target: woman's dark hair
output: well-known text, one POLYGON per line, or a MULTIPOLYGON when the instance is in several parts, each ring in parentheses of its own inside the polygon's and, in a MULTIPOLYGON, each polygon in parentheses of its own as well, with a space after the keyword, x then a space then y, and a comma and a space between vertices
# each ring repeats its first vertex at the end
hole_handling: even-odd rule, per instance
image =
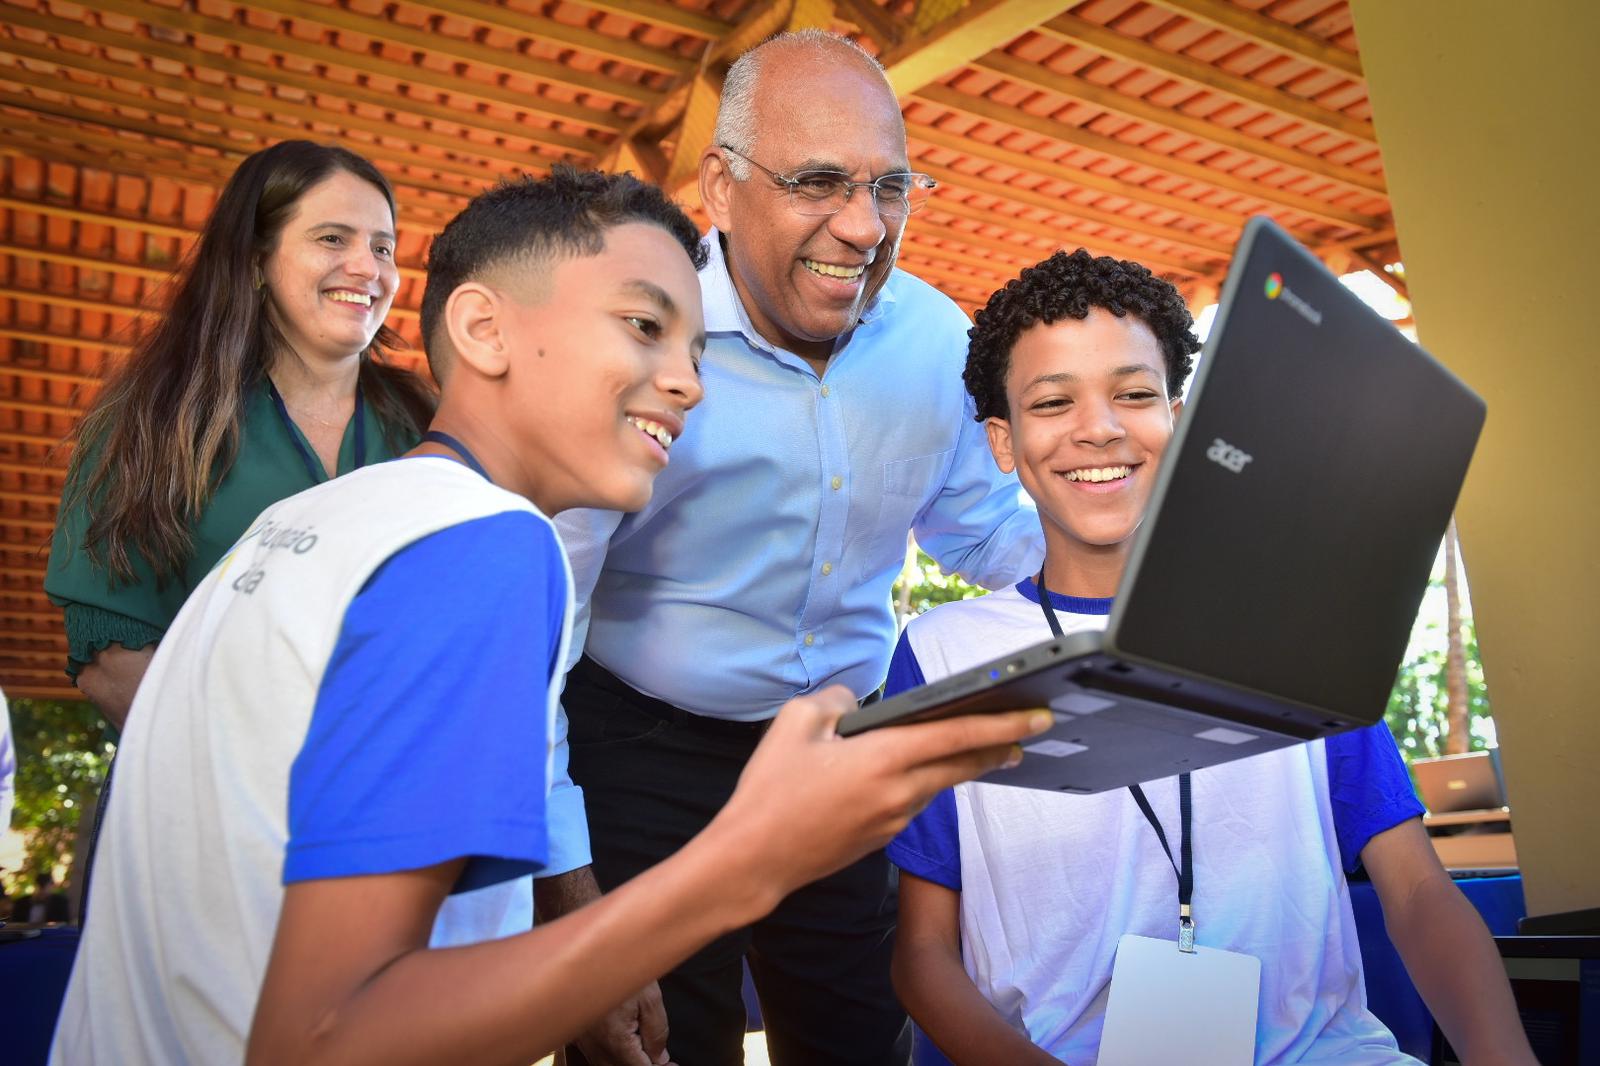
MULTIPOLYGON (((344 148, 287 140, 253 154, 243 161, 225 186, 191 253, 169 284, 167 312, 136 344, 125 367, 109 381, 77 428, 68 490, 73 501, 89 501, 92 510, 84 550, 117 581, 132 580, 134 555, 144 556, 159 581, 179 573, 193 552, 191 526, 236 458, 246 404, 285 341, 267 311, 258 278, 302 195, 335 172, 346 171, 382 191, 393 217, 396 205, 390 184, 370 162, 344 148)), ((433 392, 416 375, 383 362, 386 350, 400 344, 399 336, 384 325, 361 357, 359 380, 365 401, 387 431, 408 430, 419 436, 432 417, 433 392)))
POLYGON ((969 334, 969 349, 963 379, 975 402, 978 420, 1009 417, 1005 387, 1012 349, 1021 333, 1038 324, 1048 325, 1070 318, 1084 320, 1095 306, 1120 317, 1131 316, 1145 323, 1155 336, 1163 355, 1169 398, 1177 398, 1193 366, 1193 355, 1201 346, 1192 331, 1193 321, 1179 291, 1138 263, 1093 255, 1081 248, 1071 253, 1059 252, 1029 268, 992 295, 984 308, 979 310, 969 334))

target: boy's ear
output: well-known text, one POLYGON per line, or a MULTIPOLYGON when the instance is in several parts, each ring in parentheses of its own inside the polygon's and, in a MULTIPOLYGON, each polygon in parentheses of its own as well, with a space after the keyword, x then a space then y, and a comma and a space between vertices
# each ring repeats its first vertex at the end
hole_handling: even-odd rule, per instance
POLYGON ((1012 437, 1008 419, 996 416, 986 419, 984 424, 989 446, 999 469, 1006 474, 1015 473, 1016 465, 1012 449, 1012 437))
POLYGON ((705 149, 700 159, 699 184, 702 204, 712 224, 721 232, 726 233, 731 222, 730 198, 734 178, 728 168, 727 160, 720 149, 713 145, 705 149))
POLYGON ((509 367, 510 352, 500 315, 503 299, 500 294, 480 282, 468 281, 455 289, 447 299, 444 315, 446 329, 457 360, 471 366, 482 376, 494 378, 504 375, 509 367))
POLYGON ((1173 420, 1175 424, 1184 409, 1185 404, 1184 399, 1180 397, 1170 401, 1170 407, 1173 420))

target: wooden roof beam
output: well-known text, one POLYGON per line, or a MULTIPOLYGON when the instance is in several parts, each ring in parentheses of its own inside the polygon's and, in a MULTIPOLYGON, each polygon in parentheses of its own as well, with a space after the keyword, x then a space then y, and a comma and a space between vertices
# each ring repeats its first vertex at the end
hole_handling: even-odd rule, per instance
MULTIPOLYGON (((81 269, 113 272, 163 282, 171 278, 178 267, 177 263, 162 267, 154 267, 45 248, 41 248, 0 241, 0 255, 34 259, 66 265, 81 269)), ((425 268, 401 264, 397 269, 403 279, 426 279, 425 268)))
POLYGON ((1228 0, 1148 0, 1157 5, 1240 38, 1350 78, 1363 79, 1364 75, 1359 56, 1324 39, 1257 11, 1238 6, 1228 0))
MULTIPOLYGON (((978 159, 1018 169, 1031 174, 1112 196, 1136 201, 1189 218, 1237 230, 1242 227, 1250 212, 1242 209, 1219 208, 1199 201, 1131 184, 1087 169, 1049 161, 972 138, 919 124, 908 125, 908 134, 912 139, 978 159)), ((1373 229, 1379 225, 1379 219, 1367 219, 1373 229)))
MULTIPOLYGON (((252 47, 327 67, 393 79, 404 84, 448 93, 602 131, 617 132, 627 128, 628 120, 608 109, 570 103, 459 76, 430 71, 414 65, 320 43, 303 41, 288 35, 177 9, 163 7, 136 0, 95 0, 94 11, 117 14, 144 22, 149 27, 201 36, 252 47)), ((328 92, 336 93, 347 88, 342 82, 327 81, 328 92)), ((132 38, 132 43, 122 46, 140 51, 146 39, 132 38)), ((389 94, 394 104, 411 104, 410 98, 389 94)))
POLYGON ((642 85, 609 76, 589 73, 563 64, 475 42, 445 36, 429 30, 406 26, 388 19, 366 16, 342 7, 308 4, 300 0, 242 0, 242 6, 301 22, 312 23, 389 42, 429 54, 449 58, 501 73, 531 78, 582 92, 648 108, 659 101, 660 93, 642 85))
MULTIPOLYGON (((55 478, 65 476, 65 464, 53 464, 43 458, 35 461, 12 458, 0 458, 0 472, 14 473, 23 475, 55 478)), ((0 588, 0 596, 7 594, 0 588)))
MULTIPOLYGON (((283 139, 316 139, 325 136, 308 127, 298 127, 275 121, 246 118, 232 112, 210 110, 148 97, 131 95, 106 86, 45 75, 13 67, 0 67, 0 83, 11 82, 39 91, 57 93, 189 122, 191 128, 173 127, 120 114, 73 108, 33 95, 0 92, 0 103, 83 122, 210 146, 221 150, 248 153, 283 139), (255 136, 261 143, 251 146, 227 136, 234 131, 255 136), (225 132, 213 135, 192 128, 195 124, 219 127, 225 132)), ((495 170, 480 163, 423 157, 401 148, 340 138, 345 144, 373 161, 430 170, 465 184, 394 173, 389 175, 391 182, 463 197, 473 196, 497 176, 495 170)), ((327 113, 315 121, 338 128, 342 123, 327 113)), ((545 166, 523 164, 530 172, 543 173, 549 168, 545 166)), ((471 143, 457 140, 454 150, 458 152, 471 143)), ((393 135, 402 135, 398 127, 393 135)))
MULTIPOLYGON (((244 108, 271 113, 278 121, 285 117, 367 133, 375 137, 398 139, 517 168, 527 168, 529 154, 501 144, 470 140, 456 133, 441 133, 430 128, 406 126, 394 122, 243 91, 190 78, 171 77, 143 68, 14 40, 0 40, 0 52, 108 79, 117 79, 183 95, 194 100, 211 100, 230 108, 244 108)), ((132 95, 109 86, 93 86, 105 93, 94 98, 119 106, 146 107, 154 98, 132 95)), ((87 95, 90 87, 81 81, 57 79, 55 86, 27 82, 34 87, 87 95)), ((237 118, 233 112, 196 109, 199 114, 216 114, 219 120, 237 118)), ((16 80, 13 68, 0 67, 0 79, 16 80)), ((543 171, 551 160, 534 156, 543 171)), ((419 165, 428 166, 434 159, 418 159, 419 165)))
POLYGON ((97 225, 106 225, 148 234, 159 237, 185 240, 198 237, 197 230, 139 219, 117 214, 89 210, 71 205, 11 196, 0 196, 0 210, 34 212, 42 215, 97 225))
POLYGON ((1071 14, 1062 14, 1038 27, 1038 32, 1203 88, 1370 146, 1376 147, 1377 137, 1371 123, 1348 116, 1289 93, 1228 72, 1211 64, 1177 53, 1169 52, 1145 41, 1071 14))
MULTIPOLYGON (((936 83, 918 91, 915 98, 998 125, 1049 138, 1123 162, 1299 212, 1338 225, 1369 229, 1380 227, 1381 220, 1319 200, 1237 176, 1226 171, 1166 155, 1076 126, 1032 113, 936 83)), ((1129 190, 1140 190, 1142 186, 1118 182, 1129 190)))
MULTIPOLYGON (((61 161, 84 167, 148 178, 156 176, 218 188, 224 185, 249 148, 244 145, 219 149, 225 156, 209 156, 184 149, 87 130, 79 126, 56 126, 0 111, 0 130, 8 135, 0 140, 0 154, 61 161), (70 146, 53 143, 58 139, 70 141, 70 146)), ((407 196, 404 190, 415 186, 405 178, 396 174, 389 178, 397 188, 396 199, 402 210, 401 226, 431 233, 437 232, 460 207, 456 204, 431 203, 407 196)), ((194 143, 193 139, 178 136, 183 130, 157 136, 194 143)), ((104 125, 103 119, 95 118, 96 125, 104 125)))
MULTIPOLYGON (((1132 245, 1035 220, 999 213, 945 197, 935 197, 927 209, 1041 238, 1051 243, 1052 250, 1072 250, 1082 246, 1095 252, 1140 262, 1152 268, 1185 275, 1209 276, 1226 269, 1226 262, 1196 262, 1183 258, 1180 252, 1165 251, 1132 245)), ((1055 214, 1060 214, 1059 204, 1051 206, 1028 202, 1028 207, 1040 207, 1055 214)), ((962 231, 950 230, 950 239, 961 240, 968 236, 962 231)), ((1037 254, 1035 261, 1045 258, 1050 252, 1037 254)), ((1034 254, 1035 249, 1027 249, 1027 254, 1034 254)))
MULTIPOLYGON (((993 49, 1001 48, 1018 37, 1071 7, 1074 0, 973 0, 947 18, 932 25, 914 26, 905 39, 888 47, 880 58, 897 96, 905 96, 957 70, 993 49)), ((933 8, 923 2, 917 10, 933 8)))
MULTIPOLYGON (((190 46, 179 46, 151 38, 107 29, 20 8, 8 9, 4 22, 103 48, 134 53, 145 58, 165 60, 197 70, 216 71, 235 78, 249 78, 323 97, 380 108, 386 111, 484 130, 503 137, 526 138, 556 150, 592 157, 600 146, 586 137, 549 128, 457 109, 356 84, 334 81, 318 75, 236 57, 222 56, 190 46)), ((122 70, 129 66, 106 59, 109 69, 122 70)), ((74 54, 65 49, 48 49, 55 56, 74 54)), ((278 104, 279 97, 262 97, 278 104)), ((14 35, 6 45, 19 41, 14 35)))
MULTIPOLYGON (((795 0, 757 0, 746 9, 728 32, 708 47, 695 76, 681 78, 664 94, 661 101, 636 119, 600 161, 601 169, 616 170, 624 154, 631 154, 634 160, 650 168, 660 159, 659 169, 645 171, 666 188, 667 171, 676 166, 680 172, 687 166, 689 151, 684 148, 681 132, 688 107, 698 91, 703 98, 707 86, 713 87, 719 99, 721 82, 727 67, 739 54, 785 28, 794 10, 795 0), (661 155, 658 145, 669 138, 679 143, 670 160, 661 155)), ((688 182, 679 176, 680 187, 687 188, 688 182)), ((693 169, 698 172, 698 156, 696 152, 693 169)), ((715 108, 711 120, 714 128, 715 108)))
MULTIPOLYGON (((123 304, 72 295, 5 287, 0 289, 0 299, 39 303, 69 309, 112 315, 135 317, 146 315, 161 315, 161 310, 157 308, 123 304)), ((390 316, 401 318, 417 318, 421 312, 411 308, 391 307, 390 316)), ((0 401, 2 407, 5 401, 0 401)))
POLYGON ((1139 234, 1208 254, 1225 258, 1231 254, 1230 244, 1141 219, 1076 203, 1059 197, 968 174, 945 167, 919 162, 918 167, 938 180, 954 187, 997 197, 1096 225, 1139 234))
POLYGON ((714 41, 719 40, 731 30, 732 24, 710 15, 658 0, 582 0, 584 6, 608 13, 615 14, 664 29, 714 41))
MULTIPOLYGON (((646 71, 680 76, 695 70, 695 61, 646 45, 625 37, 617 37, 536 14, 480 0, 406 0, 409 8, 468 21, 484 27, 541 42, 561 45, 607 61, 621 63, 646 71)), ((318 15, 310 13, 309 18, 317 22, 318 15)), ((244 0, 254 7, 258 0, 244 0)))
MULTIPOLYGON (((59 504, 59 494, 37 492, 14 488, 0 487, 0 501, 15 501, 27 504, 43 504, 53 507, 59 504)), ((0 516, 0 522, 4 522, 4 516, 0 516)), ((1 401, 0 406, 5 406, 1 401)))
POLYGON ((978 69, 1042 91, 1096 107, 1154 128, 1170 130, 1222 148, 1266 160, 1384 197, 1388 193, 1383 176, 1332 163, 1318 156, 1265 139, 1253 137, 1205 119, 1187 115, 1175 108, 1166 108, 1073 75, 1057 73, 1040 63, 1030 63, 1002 51, 991 52, 972 65, 978 69))

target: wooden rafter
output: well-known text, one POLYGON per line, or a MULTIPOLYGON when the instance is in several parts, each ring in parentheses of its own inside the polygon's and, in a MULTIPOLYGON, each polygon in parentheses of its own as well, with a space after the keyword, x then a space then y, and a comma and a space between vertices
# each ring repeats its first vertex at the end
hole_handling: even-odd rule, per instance
MULTIPOLYGON (((1004 106, 990 99, 937 84, 920 89, 915 98, 984 120, 1067 144, 1160 174, 1189 180, 1340 225, 1374 229, 1382 224, 1381 220, 1321 200, 1239 177, 1227 171, 1156 152, 1073 125, 1030 113, 1022 108, 1004 106)), ((1133 195, 1142 197, 1137 186, 1125 183, 1133 195)))
POLYGON ((1150 222, 1143 219, 1076 203, 1067 199, 998 181, 971 175, 942 166, 919 161, 916 166, 942 182, 970 191, 1003 199, 1095 225, 1141 235, 1224 258, 1231 254, 1231 245, 1226 242, 1150 222))
POLYGON ((1011 81, 1089 105, 1157 129, 1167 129, 1228 150, 1266 160, 1371 193, 1387 195, 1382 176, 1332 162, 1302 150, 1243 133, 1174 108, 1167 108, 1074 75, 1059 73, 1042 64, 1028 62, 1005 52, 992 52, 973 64, 976 69, 1011 81))
POLYGON ((586 72, 569 65, 405 25, 389 19, 371 17, 341 7, 305 3, 300 0, 248 0, 242 6, 307 23, 317 24, 467 63, 481 69, 533 79, 588 94, 649 108, 659 101, 659 93, 639 83, 615 77, 586 72))
MULTIPOLYGON (((164 281, 171 277, 177 264, 154 266, 138 264, 46 248, 26 246, 0 241, 0 255, 34 259, 71 266, 81 269, 117 273, 149 280, 164 281)), ((402 265, 397 268, 401 277, 407 279, 425 279, 426 273, 422 266, 402 265)))
MULTIPOLYGON (((255 48, 324 67, 330 72, 353 71, 478 102, 485 102, 597 130, 617 132, 626 128, 629 120, 607 108, 570 103, 536 93, 436 71, 351 50, 303 40, 295 36, 243 25, 233 20, 221 19, 133 0, 96 0, 94 11, 137 19, 152 27, 210 38, 216 41, 255 48)), ((409 97, 395 94, 394 106, 407 106, 409 97)), ((531 71, 517 71, 518 75, 534 76, 531 71)))
POLYGON ((914 32, 886 49, 881 58, 890 82, 897 95, 903 97, 957 70, 990 51, 1001 47, 1071 6, 1071 0, 973 0, 964 6, 957 7, 951 15, 920 32, 914 32))
POLYGON ((1364 77, 1359 56, 1322 38, 1298 29, 1263 13, 1238 6, 1228 0, 1148 0, 1157 5, 1189 18, 1333 72, 1359 79, 1364 77))
POLYGON ((1370 122, 1343 114, 1289 93, 1231 73, 1213 65, 1179 53, 1172 53, 1144 41, 1074 15, 1059 15, 1038 28, 1041 33, 1231 97, 1236 100, 1330 132, 1342 137, 1375 146, 1376 135, 1370 122))
MULTIPOLYGON (((407 0, 407 7, 473 23, 486 28, 539 42, 565 46, 601 59, 625 64, 647 71, 680 76, 693 70, 696 62, 639 43, 629 38, 620 38, 543 16, 480 0, 407 0)), ((267 7, 280 13, 321 22, 317 7, 306 13, 307 5, 303 2, 286 5, 270 0, 244 0, 251 7, 267 7)), ((388 31, 374 36, 387 36, 388 31)))
MULTIPOLYGON (((1214 257, 1202 263, 1184 258, 1181 249, 1175 252, 1155 250, 1144 246, 1126 244, 1118 241, 1012 215, 999 213, 941 196, 931 203, 930 210, 986 225, 999 226, 1047 241, 1052 247, 1035 255, 1035 262, 1056 250, 1087 247, 1099 253, 1142 262, 1154 269, 1158 268, 1184 275, 1205 276, 1218 272, 1221 268, 1214 257)), ((972 235, 958 229, 940 229, 954 240, 963 240, 972 235)), ((1056 215, 1057 209, 1052 207, 1045 209, 1056 215)), ((1038 208, 1030 203, 1025 207, 1038 208)))
MULTIPOLYGON (((205 100, 230 110, 213 110, 208 107, 185 107, 145 94, 133 95, 114 87, 58 77, 52 78, 17 67, 0 67, 0 77, 39 89, 67 92, 119 106, 133 107, 171 115, 175 106, 196 119, 235 125, 241 117, 239 109, 272 114, 279 122, 287 117, 311 125, 335 125, 386 140, 400 140, 502 165, 505 170, 528 169, 531 153, 498 143, 465 138, 459 133, 438 132, 430 127, 401 125, 392 121, 254 93, 202 81, 160 74, 143 67, 111 62, 14 40, 0 40, 0 55, 11 55, 107 79, 115 79, 187 97, 197 104, 205 100)), ((417 157, 417 163, 429 167, 436 161, 431 157, 417 157)), ((542 172, 558 154, 539 160, 542 172)), ((483 163, 470 164, 481 174, 483 163)), ((282 137, 282 132, 267 135, 282 137)))
MULTIPOLYGON (((276 85, 320 99, 340 100, 382 111, 455 126, 468 125, 502 137, 527 139, 555 150, 579 156, 594 155, 595 143, 587 138, 545 126, 463 110, 295 70, 286 66, 255 62, 240 56, 224 56, 193 47, 173 45, 151 37, 114 31, 21 8, 7 8, 5 23, 53 35, 60 41, 84 42, 113 53, 180 64, 191 69, 276 85)), ((134 65, 115 61, 108 56, 106 62, 107 76, 132 77, 122 72, 134 65)), ((54 60, 66 61, 66 57, 83 58, 67 48, 43 46, 54 60)), ((275 106, 284 98, 275 96, 269 98, 275 106)), ((14 34, 7 45, 20 41, 14 34)))
MULTIPOLYGON (((1238 230, 1252 211, 1250 207, 1218 207, 1193 199, 1146 188, 1081 167, 1066 165, 1042 159, 970 137, 919 124, 908 125, 908 134, 912 139, 988 161, 1109 195, 1133 200, 1192 219, 1238 230)), ((1354 215, 1344 225, 1376 229, 1382 222, 1370 216, 1354 215)))

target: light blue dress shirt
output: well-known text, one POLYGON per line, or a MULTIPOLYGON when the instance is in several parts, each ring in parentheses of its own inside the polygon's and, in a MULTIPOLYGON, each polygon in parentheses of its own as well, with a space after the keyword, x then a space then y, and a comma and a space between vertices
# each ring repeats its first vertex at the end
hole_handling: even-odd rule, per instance
POLYGON ((703 715, 749 722, 769 718, 790 697, 837 682, 862 697, 882 684, 897 634, 890 590, 904 563, 908 531, 943 568, 989 588, 1010 585, 1036 571, 1044 555, 1038 516, 1012 477, 998 471, 962 380, 969 321, 952 301, 919 279, 895 269, 854 330, 840 339, 822 377, 803 358, 769 344, 755 332, 734 289, 715 229, 707 236, 710 258, 700 277, 708 338, 702 364, 705 399, 694 409, 646 508, 633 514, 569 510, 556 521, 573 567, 578 620, 572 644, 644 694, 703 715))

